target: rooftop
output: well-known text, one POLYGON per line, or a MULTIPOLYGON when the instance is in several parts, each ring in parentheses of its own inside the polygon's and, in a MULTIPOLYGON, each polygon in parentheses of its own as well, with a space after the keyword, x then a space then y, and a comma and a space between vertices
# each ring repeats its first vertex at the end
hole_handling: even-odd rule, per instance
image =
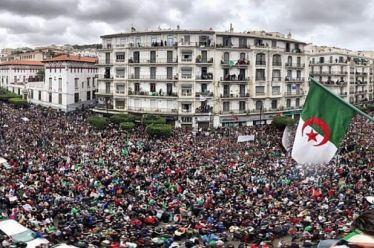
POLYGON ((0 65, 20 65, 37 66, 43 66, 43 63, 40 61, 24 60, 10 60, 12 61, 7 61, 0 63, 0 65))
POLYGON ((65 55, 60 55, 56 57, 52 57, 54 58, 44 60, 43 62, 55 62, 59 61, 63 62, 67 61, 76 62, 91 63, 95 63, 97 62, 97 58, 93 57, 88 57, 76 55, 63 54, 65 55))

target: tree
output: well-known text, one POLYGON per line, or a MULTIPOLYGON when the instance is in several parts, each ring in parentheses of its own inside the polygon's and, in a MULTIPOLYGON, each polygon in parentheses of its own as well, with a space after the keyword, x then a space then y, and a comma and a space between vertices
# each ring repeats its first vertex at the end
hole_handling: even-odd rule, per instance
POLYGON ((295 120, 289 117, 283 116, 275 116, 272 121, 272 125, 281 130, 282 130, 288 125, 294 125, 296 123, 295 120))
POLYGON ((169 137, 172 133, 172 129, 171 125, 165 124, 151 124, 147 126, 145 130, 148 134, 152 136, 165 137, 169 137))
POLYGON ((97 116, 90 116, 87 120, 92 126, 98 129, 103 129, 108 126, 109 122, 108 118, 97 116))
POLYGON ((115 124, 119 124, 125 122, 134 122, 135 119, 134 116, 125 114, 115 114, 117 115, 112 115, 110 118, 110 122, 115 124))
POLYGON ((142 119, 142 123, 145 125, 154 124, 166 124, 166 119, 163 117, 156 115, 149 114, 145 114, 142 119))
POLYGON ((122 129, 127 131, 128 130, 134 129, 133 128, 135 127, 135 123, 131 122, 124 122, 120 123, 121 130, 122 129))

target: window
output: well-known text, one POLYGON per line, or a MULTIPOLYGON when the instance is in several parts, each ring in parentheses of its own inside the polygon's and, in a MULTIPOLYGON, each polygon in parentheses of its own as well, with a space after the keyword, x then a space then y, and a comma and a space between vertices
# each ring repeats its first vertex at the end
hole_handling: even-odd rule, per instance
POLYGON ((51 104, 52 100, 52 93, 49 93, 49 101, 51 104))
POLYGON ((292 66, 292 56, 288 56, 287 63, 288 66, 292 66))
POLYGON ((91 99, 91 92, 89 91, 88 90, 86 94, 87 94, 86 98, 87 96, 87 101, 90 101, 91 99))
POLYGON ((272 100, 271 105, 272 110, 273 109, 277 109, 277 100, 272 100))
POLYGON ((280 66, 282 65, 281 60, 281 56, 277 54, 273 55, 273 66, 280 66))
POLYGON ((150 79, 156 79, 156 67, 150 67, 150 79))
POLYGON ((182 112, 188 112, 186 113, 191 112, 191 104, 182 104, 182 112))
POLYGON ((300 105, 300 98, 296 98, 296 104, 295 102, 296 107, 299 107, 300 105))
POLYGON ((87 88, 90 88, 90 78, 87 78, 87 88))
POLYGON ((286 102, 287 109, 288 108, 292 107, 291 106, 291 99, 287 99, 286 102))
POLYGON ((156 51, 150 51, 150 63, 156 63, 156 51))
POLYGON ((167 43, 168 46, 173 46, 174 42, 174 40, 173 36, 168 36, 167 43))
POLYGON ((167 63, 172 63, 173 61, 173 51, 167 51, 167 63))
POLYGON ((262 111, 263 107, 263 102, 261 101, 256 101, 255 105, 256 109, 257 110, 262 111))
POLYGON ((246 109, 246 102, 244 101, 239 101, 239 111, 245 111, 246 109))
POLYGON ((182 51, 182 62, 192 62, 192 51, 182 51))
POLYGON ((241 97, 245 97, 246 95, 246 86, 241 84, 239 87, 239 93, 241 97))
POLYGON ((52 78, 50 76, 49 81, 49 90, 53 89, 52 88, 52 78))
POLYGON ((271 44, 273 48, 276 48, 277 46, 277 41, 276 40, 272 40, 271 44))
POLYGON ((201 91, 202 93, 207 92, 207 84, 201 84, 201 91))
POLYGON ((301 80, 301 71, 299 70, 297 70, 297 80, 301 80))
POLYGON ((59 78, 58 81, 58 90, 61 91, 62 91, 62 78, 59 78))
POLYGON ((135 67, 134 70, 134 75, 135 73, 134 78, 136 79, 140 79, 140 67, 135 67))
POLYGON ((150 92, 156 92, 156 84, 154 83, 150 83, 150 92))
POLYGON ((84 87, 84 83, 83 80, 81 84, 83 90, 84 87))
POLYGON ((183 43, 188 45, 189 43, 190 45, 190 35, 184 35, 183 41, 184 39, 183 43))
POLYGON ((107 94, 111 94, 111 82, 106 82, 105 87, 105 93, 107 94))
POLYGON ((272 89, 272 95, 280 95, 280 86, 273 86, 272 89))
POLYGON ((181 122, 186 123, 192 123, 192 117, 181 117, 181 122))
POLYGON ((192 85, 182 85, 181 92, 183 97, 184 96, 192 96, 192 85))
POLYGON ((273 70, 273 74, 272 81, 279 82, 277 81, 281 81, 281 71, 279 70, 273 70))
POLYGON ((76 78, 74 80, 75 86, 75 90, 78 90, 78 80, 80 79, 76 78))
POLYGON ((230 102, 223 102, 223 112, 229 112, 230 110, 230 102))
POLYGON ((232 47, 231 37, 226 37, 228 36, 224 37, 223 38, 223 46, 226 47, 232 47))
POLYGON ((117 84, 116 87, 116 93, 119 94, 124 94, 125 92, 125 85, 121 84, 117 84))
POLYGON ((135 83, 134 86, 134 91, 136 92, 140 92, 140 84, 139 83, 135 83))
POLYGON ((125 62, 125 53, 123 52, 119 53, 116 53, 116 62, 125 62))
POLYGON ((60 92, 58 95, 58 104, 60 104, 61 106, 62 102, 62 95, 60 92))
POLYGON ((167 67, 167 79, 169 79, 169 80, 173 78, 173 67, 167 67))
POLYGON ((297 66, 300 67, 301 67, 301 57, 297 57, 297 66))
POLYGON ((224 63, 226 64, 230 63, 229 62, 230 57, 229 52, 225 52, 224 55, 224 63))
POLYGON ((183 67, 181 70, 181 72, 182 76, 181 74, 182 79, 191 79, 192 77, 192 68, 190 67, 183 67))
POLYGON ((256 86, 255 91, 256 89, 256 95, 263 96, 261 95, 265 95, 265 86, 256 86))
POLYGON ((105 53, 105 64, 110 64, 110 53, 105 53))
POLYGON ((41 91, 39 91, 38 94, 38 100, 41 101, 42 100, 41 95, 41 91))
POLYGON ((93 76, 92 81, 92 85, 94 89, 95 87, 95 78, 93 76))
POLYGON ((319 59, 319 63, 324 63, 324 57, 320 57, 319 59))
POLYGON ((172 84, 171 83, 167 83, 167 95, 170 96, 172 95, 172 84))
POLYGON ((230 96, 230 85, 226 85, 228 84, 224 85, 222 86, 224 86, 223 89, 223 96, 226 97, 230 96))
POLYGON ((96 99, 96 91, 94 89, 92 92, 92 99, 96 99))
POLYGON ((265 79, 265 69, 256 69, 256 80, 260 81, 264 81, 265 79))
POLYGON ((30 98, 33 99, 34 97, 34 90, 31 90, 30 93, 30 98))
POLYGON ((79 102, 79 93, 75 93, 74 96, 74 102, 77 103, 79 102))
POLYGON ((333 63, 333 56, 330 56, 329 59, 329 63, 333 63))
POLYGON ((247 48, 247 38, 244 37, 240 37, 239 40, 239 47, 242 48, 247 48))
POLYGON ((240 60, 244 61, 246 58, 246 54, 244 53, 240 53, 240 60))
POLYGON ((256 65, 263 65, 267 64, 265 62, 265 54, 261 53, 258 53, 256 56, 256 65))

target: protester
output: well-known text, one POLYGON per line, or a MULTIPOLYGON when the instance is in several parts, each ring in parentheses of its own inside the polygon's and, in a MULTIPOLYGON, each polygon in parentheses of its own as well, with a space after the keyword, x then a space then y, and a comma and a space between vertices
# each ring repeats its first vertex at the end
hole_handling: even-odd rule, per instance
POLYGON ((359 117, 354 120, 335 159, 327 165, 309 166, 298 166, 281 147, 281 133, 271 126, 231 128, 221 128, 198 132, 194 135, 183 129, 175 129, 171 138, 159 139, 149 137, 141 126, 128 134, 112 124, 104 130, 94 130, 85 120, 91 114, 86 111, 68 113, 32 106, 27 109, 16 109, 4 103, 1 121, 0 157, 5 157, 12 168, 0 167, 0 205, 1 215, 18 221, 54 243, 65 242, 81 247, 176 247, 183 243, 186 247, 227 246, 250 244, 254 247, 267 247, 275 239, 287 236, 292 238, 294 248, 299 244, 317 243, 322 239, 336 239, 344 235, 349 225, 357 215, 371 206, 364 198, 372 194, 374 181, 372 125, 359 117), (236 143, 238 134, 255 134, 254 142, 236 143), (29 121, 22 121, 23 116, 29 121))

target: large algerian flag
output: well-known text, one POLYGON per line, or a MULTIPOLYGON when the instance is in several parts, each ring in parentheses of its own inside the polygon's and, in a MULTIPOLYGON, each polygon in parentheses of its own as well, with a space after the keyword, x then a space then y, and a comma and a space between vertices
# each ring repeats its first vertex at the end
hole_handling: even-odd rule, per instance
POLYGON ((352 119, 356 113, 356 111, 341 99, 323 86, 311 79, 309 91, 301 114, 296 133, 292 153, 292 158, 301 164, 312 164, 327 163, 332 159, 336 152, 342 139, 346 132, 352 119))

